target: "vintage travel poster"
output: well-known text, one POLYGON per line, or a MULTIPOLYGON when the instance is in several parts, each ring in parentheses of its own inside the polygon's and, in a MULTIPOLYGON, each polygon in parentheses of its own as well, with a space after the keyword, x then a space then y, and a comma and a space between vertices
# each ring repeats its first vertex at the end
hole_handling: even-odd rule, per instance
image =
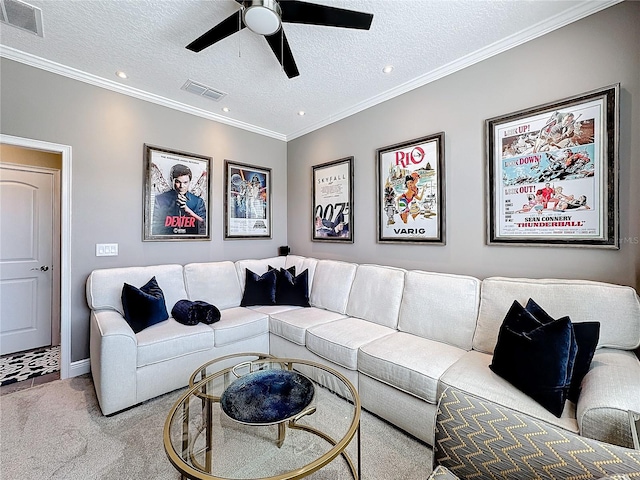
POLYGON ((313 167, 313 229, 312 240, 319 241, 353 242, 353 219, 352 215, 353 195, 352 187, 353 177, 353 156, 313 167))
POLYGON ((444 244, 444 171, 443 166, 444 132, 435 135, 378 150, 378 240, 382 242, 431 242, 444 244))
POLYGON ((146 168, 145 191, 144 239, 157 241, 210 239, 208 214, 209 206, 209 175, 212 158, 145 145, 146 168))
POLYGON ((225 238, 248 238, 271 237, 270 173, 270 169, 248 165, 238 164, 226 161, 225 166, 226 171, 225 222, 225 238))

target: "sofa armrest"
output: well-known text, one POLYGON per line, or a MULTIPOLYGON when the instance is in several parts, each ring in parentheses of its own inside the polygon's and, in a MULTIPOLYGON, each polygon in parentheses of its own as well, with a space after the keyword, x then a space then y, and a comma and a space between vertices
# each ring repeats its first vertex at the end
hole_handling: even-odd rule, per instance
POLYGON ((520 480, 570 478, 596 479, 608 475, 640 472, 640 451, 604 443, 555 427, 546 422, 449 387, 442 394, 438 404, 435 428, 434 464, 444 466, 461 479, 482 478, 516 478, 520 480))
POLYGON ((582 389, 577 403, 576 414, 581 435, 586 437, 629 448, 633 448, 633 442, 628 414, 629 410, 640 412, 640 362, 634 352, 610 348, 601 348, 596 351, 589 371, 582 381, 582 389))
POLYGON ((91 311, 90 324, 90 355, 92 375, 98 400, 104 416, 136 404, 137 341, 134 332, 120 313, 112 310, 91 311))

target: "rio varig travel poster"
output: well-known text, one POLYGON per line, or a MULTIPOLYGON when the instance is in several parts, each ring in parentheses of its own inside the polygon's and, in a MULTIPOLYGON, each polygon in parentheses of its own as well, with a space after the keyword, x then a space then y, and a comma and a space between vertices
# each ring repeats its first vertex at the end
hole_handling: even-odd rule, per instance
POLYGON ((377 217, 379 242, 424 242, 445 245, 444 200, 444 132, 386 147, 377 150, 378 172, 378 202, 377 217))

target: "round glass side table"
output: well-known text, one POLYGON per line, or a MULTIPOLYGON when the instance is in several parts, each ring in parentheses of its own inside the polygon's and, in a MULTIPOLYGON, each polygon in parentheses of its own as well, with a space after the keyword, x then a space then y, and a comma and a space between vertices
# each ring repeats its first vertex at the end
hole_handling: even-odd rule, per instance
POLYGON ((258 353, 245 353, 218 358, 199 367, 190 379, 190 386, 169 412, 164 429, 164 446, 169 459, 184 478, 207 480, 232 480, 247 479, 280 480, 304 478, 321 469, 325 472, 330 469, 332 478, 342 478, 346 475, 356 480, 360 478, 360 400, 356 389, 342 374, 327 366, 306 360, 274 357, 258 353))

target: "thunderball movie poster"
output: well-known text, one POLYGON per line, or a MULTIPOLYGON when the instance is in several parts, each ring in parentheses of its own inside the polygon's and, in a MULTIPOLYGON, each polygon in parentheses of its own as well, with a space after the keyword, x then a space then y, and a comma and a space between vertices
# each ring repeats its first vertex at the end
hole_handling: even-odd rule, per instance
POLYGON ((496 236, 512 238, 598 238, 602 236, 604 228, 601 220, 605 178, 602 165, 603 153, 602 136, 598 134, 602 128, 602 101, 593 101, 571 107, 543 113, 498 125, 493 132, 493 145, 496 236))

